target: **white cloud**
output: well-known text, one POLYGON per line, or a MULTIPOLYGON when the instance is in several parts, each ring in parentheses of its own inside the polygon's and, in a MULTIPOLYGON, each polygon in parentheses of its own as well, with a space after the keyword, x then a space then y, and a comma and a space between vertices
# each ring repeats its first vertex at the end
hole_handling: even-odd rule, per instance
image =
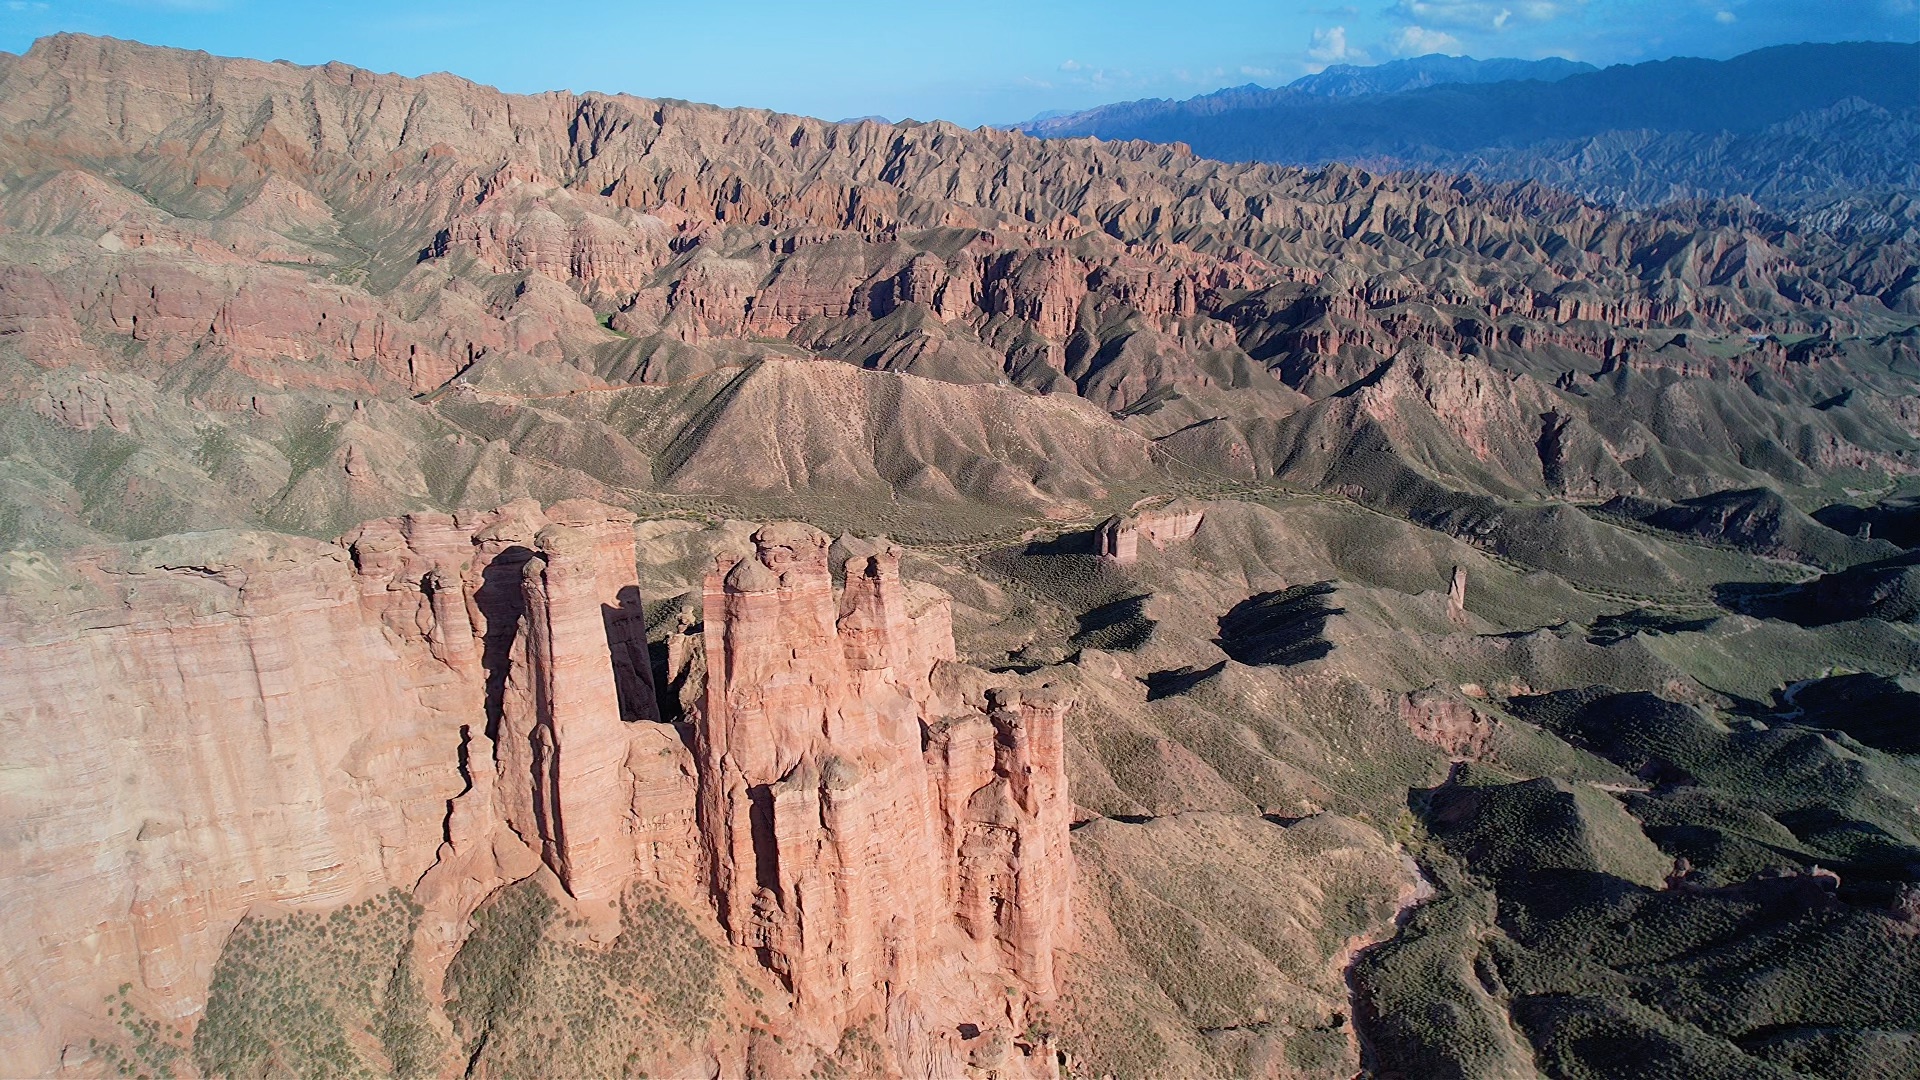
POLYGON ((1346 30, 1344 26, 1335 26, 1329 29, 1316 28, 1312 33, 1311 42, 1307 52, 1308 57, 1317 62, 1327 64, 1344 61, 1353 55, 1346 38, 1346 30))
POLYGON ((1344 63, 1364 65, 1372 62, 1367 52, 1350 44, 1345 26, 1335 26, 1331 28, 1315 28, 1304 55, 1306 62, 1303 66, 1306 73, 1316 73, 1333 64, 1344 63))
MULTIPOLYGON (((1152 77, 1141 76, 1126 68, 1106 69, 1086 62, 1070 59, 1059 64, 1056 70, 1064 74, 1057 78, 1038 79, 1030 77, 1022 77, 1023 84, 1048 89, 1095 88, 1104 90, 1142 87, 1154 82, 1152 77)), ((1196 73, 1184 70, 1159 74, 1158 78, 1177 82, 1200 81, 1221 73, 1217 70, 1212 73, 1204 72, 1196 73)))
POLYGON ((1737 21, 1737 17, 1732 11, 1723 9, 1717 12, 1714 16, 1715 21, 1724 25, 1733 23, 1737 21))
POLYGON ((1504 30, 1516 19, 1538 23, 1551 21, 1567 13, 1585 0, 1508 0, 1502 3, 1491 0, 1398 0, 1388 13, 1414 25, 1446 26, 1480 30, 1504 30))
POLYGON ((1460 40, 1448 33, 1415 25, 1403 26, 1392 38, 1390 46, 1397 55, 1414 56, 1436 53, 1452 53, 1461 48, 1460 40))

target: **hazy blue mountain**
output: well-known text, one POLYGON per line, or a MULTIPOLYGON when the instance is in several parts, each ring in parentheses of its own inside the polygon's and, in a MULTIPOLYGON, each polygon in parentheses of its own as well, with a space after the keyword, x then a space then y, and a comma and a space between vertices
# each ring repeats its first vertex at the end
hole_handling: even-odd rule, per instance
MULTIPOLYGON (((1766 207, 1803 216, 1825 211, 1836 201, 1916 192, 1915 162, 1920 162, 1920 43, 1841 43, 1774 46, 1722 61, 1680 58, 1573 73, 1549 82, 1537 76, 1493 82, 1455 81, 1390 92, 1356 93, 1344 89, 1375 80, 1385 87, 1412 74, 1381 75, 1385 68, 1323 71, 1315 89, 1239 87, 1184 101, 1129 101, 1027 124, 1021 130, 1044 137, 1082 136, 1186 143, 1204 157, 1309 165, 1340 161, 1385 168, 1441 168, 1507 179, 1535 178, 1612 202, 1643 206, 1683 198, 1751 197, 1766 207)), ((1439 77, 1449 71, 1473 73, 1510 62, 1425 57, 1406 62, 1439 77), (1456 68, 1424 62, 1438 59, 1479 66, 1456 68)))
POLYGON ((1370 66, 1339 64, 1287 84, 1286 89, 1324 97, 1347 97, 1379 93, 1391 93, 1444 84, 1470 84, 1533 80, 1548 82, 1599 70, 1591 64, 1554 57, 1530 61, 1511 58, 1479 59, 1434 53, 1370 66))

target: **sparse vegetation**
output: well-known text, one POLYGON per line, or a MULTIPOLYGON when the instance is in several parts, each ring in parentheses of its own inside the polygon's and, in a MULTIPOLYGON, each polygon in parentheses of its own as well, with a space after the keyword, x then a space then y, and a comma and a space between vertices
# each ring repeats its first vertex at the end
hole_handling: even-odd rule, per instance
POLYGON ((108 1015, 123 1032, 120 1040, 103 1042, 90 1038, 88 1049, 99 1058, 111 1075, 129 1078, 155 1078, 166 1080, 184 1073, 188 1055, 186 1031, 179 1027, 162 1023, 149 1015, 135 1003, 131 996, 132 985, 123 983, 106 1001, 108 1015))
POLYGON ((238 451, 237 441, 224 426, 209 423, 198 426, 196 432, 198 440, 193 452, 194 459, 209 477, 217 477, 238 451))
POLYGON ((413 934, 422 911, 406 894, 392 890, 325 915, 306 913, 243 920, 230 937, 215 967, 205 1014, 194 1034, 191 1054, 200 1071, 211 1076, 418 1077, 437 1073, 444 1048, 426 1018, 428 1008, 412 971, 413 934))
POLYGON ((638 886, 622 900, 620 930, 612 943, 602 946, 578 939, 578 927, 559 919, 559 908, 534 880, 505 888, 476 912, 471 933, 447 972, 448 1011, 470 1067, 494 1075, 639 1076, 664 1055, 695 1045, 719 1018, 723 968, 719 955, 670 898, 638 886))
POLYGON ((339 434, 346 422, 330 419, 325 404, 309 403, 292 410, 284 421, 281 432, 273 442, 287 462, 289 471, 287 484, 289 488, 305 474, 322 463, 337 449, 339 434))
MULTIPOLYGON (((1090 1075, 1350 1074, 1355 1027, 1388 1075, 1920 1074, 1913 916, 1920 899, 1920 776, 1915 773, 1920 555, 1902 553, 1916 520, 1914 201, 1847 208, 1834 228, 1788 228, 1736 204, 1619 214, 1545 188, 1349 169, 1271 170, 1094 141, 1048 144, 932 125, 851 126, 610 96, 520 106, 446 78, 406 84, 329 70, 285 121, 289 70, 73 41, 5 62, 40 89, 13 96, 0 254, 0 546, 191 537, 10 566, 6 612, 46 612, 51 645, 144 693, 32 680, 29 705, 89 700, 81 784, 116 784, 90 762, 179 749, 163 711, 180 681, 247 671, 241 646, 206 665, 188 651, 232 629, 352 624, 398 651, 423 708, 453 707, 466 641, 417 590, 430 569, 457 574, 467 546, 358 554, 409 575, 384 594, 347 587, 339 551, 318 552, 325 575, 265 574, 200 552, 225 543, 290 566, 317 553, 201 531, 255 527, 334 537, 364 518, 588 497, 713 527, 644 569, 654 638, 702 613, 701 576, 744 521, 790 518, 909 544, 910 576, 949 588, 959 654, 1002 676, 1043 672, 1080 698, 1066 722, 1085 946, 1047 1023, 1090 1075), (1122 568, 1094 555, 1091 525, 1181 495, 1210 499, 1201 531, 1122 568), (1411 856, 1440 891, 1342 978, 1349 950, 1385 936, 1413 884, 1411 856), (121 93, 107 70, 195 93, 121 93), (155 625, 188 629, 146 658, 155 625), (299 604, 269 603, 279 580, 304 589, 299 604), (88 151, 33 163, 36 146, 88 151)), ((94 1062, 129 1076, 642 1075, 741 1047, 751 1068, 844 1080, 893 1068, 883 1018, 852 1027, 826 1055, 666 896, 636 888, 614 928, 588 926, 532 879, 501 890, 477 911, 436 1001, 414 956, 421 909, 396 891, 324 915, 255 913, 226 942, 192 1038, 121 988, 94 1062)), ((412 758, 359 742, 337 797, 387 799, 426 833, 443 808, 412 758)), ((512 607, 468 596, 485 624, 489 704, 498 705, 512 607)), ((46 835, 122 837, 136 808, 118 794, 46 835)), ((136 859, 192 858, 195 821, 136 859)), ((17 786, 63 795, 43 780, 36 746, 17 786)), ((266 666, 294 647, 247 638, 266 666)), ((127 847, 74 856, 125 867, 127 847)))

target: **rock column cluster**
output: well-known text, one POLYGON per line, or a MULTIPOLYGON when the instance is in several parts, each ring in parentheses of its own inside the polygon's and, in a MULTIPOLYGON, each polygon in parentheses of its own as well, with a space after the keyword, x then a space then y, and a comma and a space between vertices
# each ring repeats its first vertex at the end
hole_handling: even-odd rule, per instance
POLYGON ((846 585, 835 602, 827 537, 804 525, 775 525, 759 530, 751 556, 722 558, 704 584, 705 693, 695 730, 701 831, 710 864, 713 900, 732 941, 751 948, 792 988, 801 1009, 830 1026, 889 1004, 958 957, 974 972, 1002 975, 1034 996, 1056 991, 1052 961, 1057 937, 1065 932, 1070 872, 1063 753, 1064 701, 1047 691, 992 690, 986 710, 940 708, 935 665, 951 657, 950 607, 945 597, 912 590, 900 580, 898 552, 883 544, 843 558, 846 585))
POLYGON ((792 1023, 806 1044, 831 1049, 847 1029, 877 1018, 903 1074, 962 1075, 977 1057, 1005 1076, 1050 1074, 1052 1051, 1020 1040, 1027 1001, 1056 993, 1055 953, 1069 929, 1070 849, 1063 758, 1065 701, 1044 688, 989 688, 995 677, 954 662, 950 600, 937 590, 902 581, 899 552, 883 541, 838 542, 800 524, 761 528, 751 555, 722 558, 705 583, 704 624, 670 635, 665 649, 684 718, 662 723, 646 644, 630 513, 584 500, 542 508, 528 499, 484 513, 422 513, 367 522, 335 544, 235 534, 204 550, 101 551, 50 578, 58 619, 0 607, 1 705, 50 741, 22 752, 48 766, 45 781, 7 793, 10 813, 46 838, 0 904, 0 1041, 34 1047, 25 1071, 47 1072, 93 1028, 71 1008, 132 977, 156 1013, 183 1022, 198 1014, 222 939, 257 902, 327 908, 384 887, 408 888, 423 905, 421 979, 432 993, 474 910, 499 887, 548 868, 599 936, 632 885, 657 885, 692 908, 711 903, 722 927, 792 990, 792 1023))
POLYGON ((503 824, 540 857, 570 894, 586 903, 611 904, 636 879, 687 885, 696 874, 691 808, 673 805, 691 798, 690 759, 672 728, 659 724, 632 545, 632 514, 596 503, 575 499, 542 512, 532 502, 512 504, 472 520, 425 513, 368 523, 345 538, 358 563, 364 594, 388 622, 425 637, 437 657, 466 678, 473 717, 464 754, 470 789, 457 802, 487 791, 490 808, 456 807, 455 817, 503 824), (495 774, 476 782, 474 773, 491 765, 495 774))

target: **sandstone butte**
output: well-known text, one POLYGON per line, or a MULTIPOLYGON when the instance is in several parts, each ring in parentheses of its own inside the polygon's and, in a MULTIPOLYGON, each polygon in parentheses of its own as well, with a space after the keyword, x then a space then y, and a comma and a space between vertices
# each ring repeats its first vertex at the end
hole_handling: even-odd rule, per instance
POLYGON ((1189 539, 1197 532, 1204 518, 1204 507, 1187 500, 1176 501, 1152 511, 1125 515, 1115 515, 1102 522, 1095 531, 1095 546, 1100 555, 1118 565, 1131 565, 1138 561, 1140 540, 1144 539, 1157 549, 1189 539))
POLYGON ((704 620, 666 643, 686 722, 661 723, 636 576, 631 513, 581 499, 542 509, 529 499, 483 513, 419 513, 364 523, 334 544, 245 533, 218 557, 191 536, 76 559, 58 601, 66 615, 11 609, 0 620, 0 709, 32 718, 44 766, 7 780, 14 805, 28 807, 39 843, 0 881, 1 1045, 12 1048, 7 1072, 46 1075, 85 1061, 86 1009, 125 981, 168 1023, 196 1019, 225 936, 255 906, 329 907, 390 886, 410 891, 427 912, 414 945, 419 968, 435 989, 475 908, 502 885, 540 874, 577 915, 602 925, 630 885, 650 886, 716 918, 719 931, 791 995, 790 1037, 828 1047, 852 1024, 877 1019, 893 1073, 957 1076, 987 1047, 997 1076, 1058 1076, 1057 1052, 1027 1031, 1026 1006, 1057 994, 1056 955, 1072 933, 1062 694, 956 664, 948 597, 901 579, 899 552, 885 541, 840 541, 798 523, 761 527, 751 552, 722 556, 704 581, 704 620), (89 716, 94 735, 75 740, 74 716, 89 716))

